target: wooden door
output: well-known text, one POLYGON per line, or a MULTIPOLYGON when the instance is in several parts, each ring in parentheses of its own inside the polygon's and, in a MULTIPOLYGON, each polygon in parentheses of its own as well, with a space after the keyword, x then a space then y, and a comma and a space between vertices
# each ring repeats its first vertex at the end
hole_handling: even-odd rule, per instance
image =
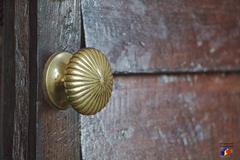
POLYGON ((239 118, 240 107, 240 2, 236 0, 210 0, 206 1, 172 0, 160 0, 156 1, 138 0, 21 0, 6 1, 3 8, 4 13, 3 30, 3 47, 1 57, 1 98, 0 122, 1 131, 0 138, 2 142, 0 146, 1 159, 76 160, 82 159, 91 160, 95 159, 116 160, 159 160, 163 159, 196 160, 221 159, 220 150, 223 145, 229 145, 234 150, 231 159, 238 159, 240 155, 240 122, 239 118), (111 62, 114 75, 114 83, 112 97, 107 107, 101 112, 93 116, 82 116, 70 108, 64 111, 60 111, 48 105, 43 95, 42 86, 42 74, 44 65, 47 60, 54 52, 61 51, 73 52, 83 47, 93 47, 102 50, 111 62))
POLYGON ((81 143, 83 159, 126 159, 130 160, 139 159, 159 160, 164 159, 170 160, 177 159, 184 160, 188 159, 201 160, 220 159, 220 149, 223 143, 232 143, 235 152, 233 158, 240 158, 239 150, 240 132, 239 128, 240 86, 239 76, 240 58, 240 25, 240 2, 235 0, 223 1, 219 0, 197 1, 182 0, 178 1, 168 0, 151 1, 143 0, 104 0, 100 1, 90 0, 82 0, 83 27, 86 47, 94 46, 104 51, 111 61, 115 75, 114 88, 112 99, 108 106, 103 112, 91 117, 81 116, 81 143))

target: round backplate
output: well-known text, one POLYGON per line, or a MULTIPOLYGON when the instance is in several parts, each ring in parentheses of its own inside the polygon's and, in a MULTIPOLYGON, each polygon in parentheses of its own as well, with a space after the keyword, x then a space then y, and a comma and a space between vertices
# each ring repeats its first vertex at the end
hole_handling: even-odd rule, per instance
POLYGON ((53 105, 59 109, 65 109, 68 107, 68 103, 67 98, 65 92, 63 81, 64 73, 65 68, 69 61, 72 56, 73 55, 67 52, 62 52, 60 53, 56 53, 51 56, 46 63, 44 68, 43 77, 43 83, 44 93, 47 98, 48 96, 48 99, 52 105, 53 105))

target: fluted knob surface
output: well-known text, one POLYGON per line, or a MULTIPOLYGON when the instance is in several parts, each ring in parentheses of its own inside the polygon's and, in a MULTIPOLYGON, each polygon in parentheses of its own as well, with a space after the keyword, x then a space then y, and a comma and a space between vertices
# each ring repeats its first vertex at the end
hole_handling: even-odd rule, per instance
POLYGON ((72 105, 74 109, 83 114, 90 115, 95 114, 100 111, 104 108, 108 102, 111 96, 113 80, 112 72, 110 64, 107 59, 105 55, 98 50, 93 48, 88 48, 86 49, 82 49, 75 53, 73 55, 70 59, 69 63, 66 65, 64 77, 64 83, 65 91, 68 101, 72 105))

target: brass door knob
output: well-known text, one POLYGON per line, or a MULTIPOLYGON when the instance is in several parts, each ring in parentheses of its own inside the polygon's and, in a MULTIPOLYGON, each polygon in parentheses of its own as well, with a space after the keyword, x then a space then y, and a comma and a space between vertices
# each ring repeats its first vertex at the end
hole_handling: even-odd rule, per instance
POLYGON ((44 68, 43 79, 43 84, 44 92, 51 104, 60 109, 65 109, 71 104, 74 109, 80 113, 86 115, 91 115, 95 114, 100 111, 104 108, 108 102, 111 96, 113 81, 112 70, 109 62, 104 54, 100 51, 96 49, 92 48, 86 48, 80 50, 75 53, 71 54, 67 52, 56 53, 50 57, 46 63, 44 68))

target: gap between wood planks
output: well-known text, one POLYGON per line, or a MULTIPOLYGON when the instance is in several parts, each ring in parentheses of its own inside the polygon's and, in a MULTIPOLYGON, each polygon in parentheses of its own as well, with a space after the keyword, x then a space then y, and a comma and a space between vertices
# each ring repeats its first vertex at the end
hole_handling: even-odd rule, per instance
POLYGON ((190 71, 177 71, 161 72, 162 71, 156 72, 139 72, 135 73, 129 72, 116 72, 112 74, 115 76, 119 76, 117 77, 124 76, 136 76, 143 75, 141 76, 156 75, 170 75, 168 76, 175 75, 202 75, 200 74, 209 75, 216 75, 221 74, 225 75, 234 74, 240 74, 240 71, 238 70, 220 71, 222 70, 216 71, 212 71, 210 70, 205 72, 201 71, 196 72, 190 71))

